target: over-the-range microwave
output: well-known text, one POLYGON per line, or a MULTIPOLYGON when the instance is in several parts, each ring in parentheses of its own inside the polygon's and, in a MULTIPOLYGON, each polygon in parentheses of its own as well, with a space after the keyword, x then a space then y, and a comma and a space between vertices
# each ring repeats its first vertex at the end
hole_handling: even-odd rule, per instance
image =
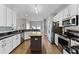
POLYGON ((76 16, 73 16, 69 18, 68 19, 63 21, 63 26, 71 26, 78 25, 78 20, 79 16, 78 15, 74 15, 76 16))
POLYGON ((78 25, 78 15, 76 15, 72 17, 70 19, 70 25, 78 25))

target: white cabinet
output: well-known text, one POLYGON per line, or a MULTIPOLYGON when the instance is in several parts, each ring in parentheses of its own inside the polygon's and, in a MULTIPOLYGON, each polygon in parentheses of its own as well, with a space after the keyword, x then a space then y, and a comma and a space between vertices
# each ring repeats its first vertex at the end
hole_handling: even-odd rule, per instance
POLYGON ((7 38, 6 38, 2 40, 0 40, 0 54, 8 54, 21 43, 20 36, 20 34, 17 34, 17 35, 7 38))
POLYGON ((13 26, 12 21, 13 23, 12 19, 13 21, 13 14, 11 9, 7 8, 7 26, 13 26))
POLYGON ((17 44, 18 46, 21 42, 20 34, 18 34, 17 37, 17 44))
POLYGON ((55 43, 58 47, 58 34, 55 34, 55 43))
POLYGON ((13 25, 13 28, 16 29, 16 14, 17 13, 13 12, 13 23, 12 21, 13 25))
POLYGON ((13 45, 12 44, 12 39, 14 38, 10 37, 3 40, 5 40, 5 51, 4 49, 5 53, 6 54, 7 54, 11 52, 12 50, 13 45))
POLYGON ((4 54, 5 52, 4 53, 5 48, 4 45, 5 47, 4 42, 4 40, 1 40, 0 43, 0 54, 4 54))
POLYGON ((15 48, 21 43, 20 34, 16 34, 18 35, 13 36, 13 50, 15 48))
POLYGON ((63 12, 62 11, 58 13, 58 15, 59 27, 62 27, 62 23, 63 17, 63 12))
POLYGON ((17 35, 13 36, 13 49, 17 47, 17 36, 15 36, 17 35))
POLYGON ((69 7, 66 7, 63 11, 63 19, 65 19, 69 17, 70 17, 69 11, 69 7))
POLYGON ((5 5, 1 5, 0 3, 0 26, 10 26, 14 28, 15 30, 16 28, 16 13, 9 8, 8 9, 5 5))
POLYGON ((6 17, 7 19, 6 11, 6 7, 4 5, 0 5, 0 26, 6 26, 6 20, 7 22, 6 17))
POLYGON ((8 38, 6 38, 0 41, 0 54, 7 54, 11 52, 12 50, 12 38, 10 37, 8 38))
POLYGON ((31 32, 25 32, 24 34, 24 38, 25 40, 30 38, 30 36, 31 32))
POLYGON ((77 15, 78 13, 78 4, 73 4, 69 6, 69 10, 70 16, 77 15))

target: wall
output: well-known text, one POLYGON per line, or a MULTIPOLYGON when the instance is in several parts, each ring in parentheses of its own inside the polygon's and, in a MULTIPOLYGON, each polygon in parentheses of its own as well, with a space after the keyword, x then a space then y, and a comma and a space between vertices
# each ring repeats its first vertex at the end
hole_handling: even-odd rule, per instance
POLYGON ((30 28, 32 28, 32 26, 41 26, 41 33, 42 31, 42 21, 30 21, 30 28))
POLYGON ((26 27, 26 19, 23 19, 19 18, 21 19, 17 18, 16 21, 17 30, 18 29, 25 29, 26 27))
POLYGON ((30 21, 26 20, 26 29, 30 29, 30 21))

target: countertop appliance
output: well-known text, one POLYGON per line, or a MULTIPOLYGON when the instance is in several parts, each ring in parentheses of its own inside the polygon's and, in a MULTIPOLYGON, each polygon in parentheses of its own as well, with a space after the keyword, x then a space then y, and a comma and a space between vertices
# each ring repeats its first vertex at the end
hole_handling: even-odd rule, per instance
POLYGON ((79 32, 78 31, 70 30, 69 31, 64 33, 69 39, 70 41, 70 45, 66 47, 65 46, 65 51, 62 52, 64 53, 66 51, 71 53, 69 54, 79 54, 79 32))

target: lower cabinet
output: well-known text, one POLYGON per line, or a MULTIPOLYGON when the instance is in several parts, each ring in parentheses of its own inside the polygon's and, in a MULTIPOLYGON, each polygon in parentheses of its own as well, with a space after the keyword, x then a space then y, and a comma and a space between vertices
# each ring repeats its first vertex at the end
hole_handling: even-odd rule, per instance
POLYGON ((55 34, 55 43, 58 47, 58 34, 55 34))
POLYGON ((4 53, 7 54, 11 52, 12 50, 12 46, 13 48, 12 43, 12 37, 7 38, 5 39, 5 43, 3 44, 5 44, 4 49, 4 53))
POLYGON ((20 34, 17 34, 17 35, 7 38, 6 38, 2 40, 0 40, 0 54, 8 54, 15 48, 20 44, 20 39, 21 41, 20 36, 20 34))
POLYGON ((0 41, 0 53, 3 54, 7 54, 11 52, 12 50, 12 41, 11 37, 4 39, 0 41))
POLYGON ((24 39, 26 40, 30 38, 30 36, 31 32, 25 32, 24 35, 24 39))
POLYGON ((0 43, 0 54, 6 53, 4 51, 5 46, 4 48, 5 44, 4 46, 4 40, 1 40, 0 43))
POLYGON ((13 36, 13 50, 15 48, 21 43, 20 34, 13 36))

